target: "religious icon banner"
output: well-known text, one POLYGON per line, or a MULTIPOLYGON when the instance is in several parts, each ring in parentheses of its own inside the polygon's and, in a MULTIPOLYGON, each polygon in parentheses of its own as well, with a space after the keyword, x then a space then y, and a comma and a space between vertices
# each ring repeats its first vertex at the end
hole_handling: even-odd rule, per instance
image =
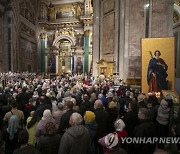
POLYGON ((145 38, 141 39, 141 47, 142 51, 141 55, 142 59, 142 69, 141 88, 143 93, 154 92, 160 92, 163 90, 174 90, 175 70, 175 65, 174 44, 174 37, 170 37, 166 38, 145 38))

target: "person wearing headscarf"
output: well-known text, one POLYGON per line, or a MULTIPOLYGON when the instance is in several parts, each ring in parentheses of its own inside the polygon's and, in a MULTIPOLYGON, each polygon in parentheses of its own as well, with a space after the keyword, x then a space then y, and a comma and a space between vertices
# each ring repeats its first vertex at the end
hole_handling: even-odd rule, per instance
POLYGON ((45 135, 46 134, 45 127, 47 122, 53 122, 51 123, 55 124, 55 121, 52 115, 51 110, 47 109, 43 112, 43 117, 42 118, 39 122, 36 129, 35 134, 36 137, 40 137, 41 135, 45 135))
POLYGON ((91 143, 91 153, 89 154, 95 154, 95 148, 94 139, 97 129, 97 124, 95 120, 95 114, 91 111, 86 111, 84 117, 84 124, 87 129, 88 129, 90 135, 91 143))
POLYGON ((16 115, 12 115, 8 122, 8 126, 7 129, 3 130, 2 135, 3 135, 3 139, 5 142, 5 154, 13 154, 13 151, 17 148, 19 147, 18 138, 18 134, 21 129, 20 130, 19 124, 19 120, 17 116, 16 115))

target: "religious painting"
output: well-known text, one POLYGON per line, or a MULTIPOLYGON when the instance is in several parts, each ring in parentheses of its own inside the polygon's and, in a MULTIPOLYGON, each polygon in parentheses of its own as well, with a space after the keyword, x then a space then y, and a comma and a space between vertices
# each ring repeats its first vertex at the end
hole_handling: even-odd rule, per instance
POLYGON ((48 73, 56 73, 56 56, 54 55, 48 55, 48 59, 47 68, 48 73))
POLYGON ((83 63, 81 57, 77 57, 76 66, 76 73, 81 74, 83 73, 83 63))
POLYGON ((71 4, 63 4, 65 5, 60 5, 56 7, 56 19, 65 18, 67 18, 74 17, 76 12, 75 13, 75 9, 73 5, 71 4))
POLYGON ((82 34, 78 34, 80 35, 76 35, 76 46, 78 46, 83 47, 84 45, 84 35, 82 34))
POLYGON ((141 82, 142 92, 144 93, 153 92, 158 93, 163 91, 161 90, 174 90, 175 86, 174 81, 175 75, 175 71, 174 42, 174 37, 170 37, 168 38, 144 38, 141 40, 142 50, 142 75, 141 82))
POLYGON ((53 43, 53 35, 51 34, 50 33, 47 37, 47 48, 51 48, 53 43))

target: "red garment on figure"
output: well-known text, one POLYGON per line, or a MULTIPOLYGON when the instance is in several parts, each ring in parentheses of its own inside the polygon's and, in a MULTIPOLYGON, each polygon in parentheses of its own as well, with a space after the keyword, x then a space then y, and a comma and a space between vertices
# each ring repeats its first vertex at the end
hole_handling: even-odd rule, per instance
POLYGON ((152 76, 149 83, 149 91, 152 92, 157 92, 158 90, 157 85, 157 81, 155 76, 152 76))

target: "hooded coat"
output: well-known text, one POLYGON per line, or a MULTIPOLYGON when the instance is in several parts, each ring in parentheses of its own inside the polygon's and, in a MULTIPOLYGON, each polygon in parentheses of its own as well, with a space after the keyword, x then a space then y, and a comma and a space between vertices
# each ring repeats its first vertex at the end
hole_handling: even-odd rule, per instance
POLYGON ((85 129, 85 126, 81 125, 77 126, 69 127, 63 135, 60 144, 59 150, 59 154, 88 154, 90 150, 90 136, 88 131, 86 127, 85 129))

